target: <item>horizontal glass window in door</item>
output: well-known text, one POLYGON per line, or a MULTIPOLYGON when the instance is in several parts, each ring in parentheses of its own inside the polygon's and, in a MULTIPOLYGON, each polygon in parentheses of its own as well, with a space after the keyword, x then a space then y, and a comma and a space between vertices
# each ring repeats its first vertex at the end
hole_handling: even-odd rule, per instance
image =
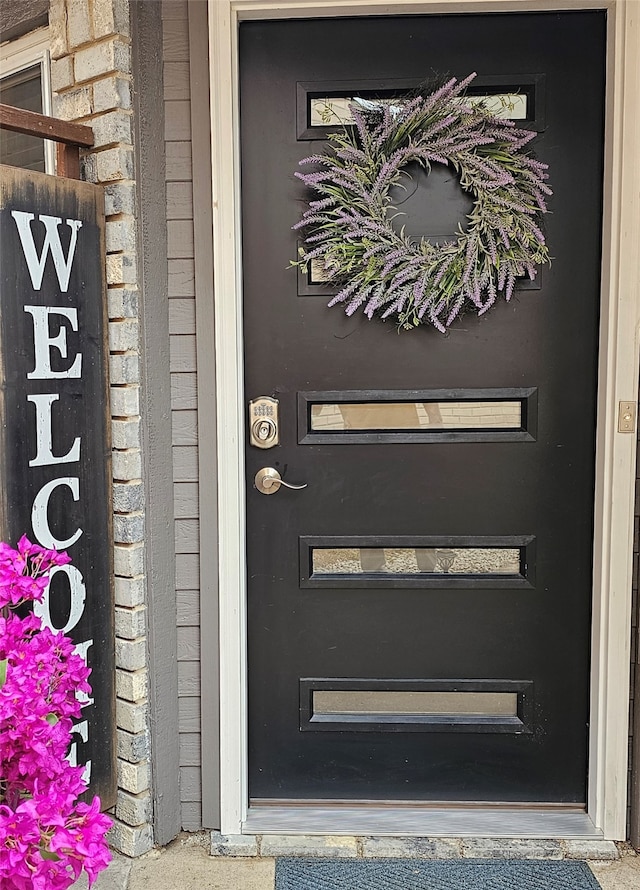
POLYGON ((533 725, 533 684, 531 680, 502 679, 425 679, 301 678, 299 682, 300 692, 300 730, 305 731, 386 731, 467 732, 530 733, 533 725))
POLYGON ((359 715, 393 719, 402 716, 517 716, 517 694, 511 692, 408 691, 325 690, 313 690, 313 713, 317 716, 359 715))
MULTIPOLYGON (((347 125, 353 123, 352 106, 360 106, 366 109, 380 109, 386 106, 398 111, 406 100, 401 97, 383 98, 365 98, 357 96, 318 96, 309 98, 309 122, 311 127, 325 127, 335 125, 347 125)), ((480 105, 498 118, 522 121, 528 120, 528 98, 526 94, 511 92, 499 92, 490 94, 472 95, 457 100, 473 105, 480 105)))
POLYGON ((520 429, 522 420, 522 406, 520 401, 497 401, 392 402, 346 403, 311 405, 311 430, 353 430, 368 431, 408 429, 508 429, 520 429))
POLYGON ((370 572, 384 572, 394 574, 446 574, 453 573, 469 575, 516 575, 520 574, 521 552, 519 548, 501 549, 495 548, 334 548, 314 548, 312 552, 313 574, 358 574, 370 572))
POLYGON ((300 587, 351 588, 399 588, 406 587, 471 589, 476 588, 533 588, 535 580, 535 537, 527 536, 444 537, 424 536, 304 536, 300 538, 300 587))
POLYGON ((427 442, 530 441, 535 440, 537 417, 537 388, 444 390, 307 392, 298 394, 298 430, 300 444, 341 443, 427 442))
MULTIPOLYGON (((329 282, 329 276, 321 259, 314 258, 309 261, 307 268, 298 267, 297 291, 299 296, 335 296, 341 288, 338 284, 329 282)), ((528 275, 517 278, 515 286, 517 290, 540 290, 542 285, 544 270, 540 268, 535 278, 531 280, 528 275)), ((424 235, 429 240, 437 240, 441 236, 424 235)), ((298 254, 303 246, 303 241, 298 241, 297 246, 298 254)), ((443 236, 446 240, 447 235, 443 236)))
MULTIPOLYGON (((297 83, 297 139, 304 141, 318 140, 353 123, 352 105, 364 109, 381 110, 389 106, 392 114, 400 112, 401 108, 417 94, 425 95, 432 90, 428 86, 415 79, 384 79, 380 80, 334 81, 306 81, 297 83)), ((466 94, 456 100, 461 104, 481 106, 496 117, 513 121, 520 125, 538 131, 545 128, 545 78, 543 74, 525 75, 515 73, 510 76, 488 74, 479 76, 470 83, 466 94)))

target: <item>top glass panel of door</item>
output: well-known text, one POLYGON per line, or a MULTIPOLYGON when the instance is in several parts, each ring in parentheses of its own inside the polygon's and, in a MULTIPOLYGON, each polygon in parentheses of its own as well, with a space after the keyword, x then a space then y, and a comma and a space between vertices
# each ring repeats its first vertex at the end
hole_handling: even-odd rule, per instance
MULTIPOLYGON (((311 127, 322 127, 349 124, 353 122, 350 105, 360 103, 367 107, 379 107, 383 105, 399 106, 403 100, 397 97, 391 98, 363 99, 356 96, 309 97, 309 121, 311 127)), ((527 119, 528 109, 528 97, 524 94, 504 92, 506 93, 467 96, 460 100, 473 105, 482 105, 495 116, 505 119, 522 121, 527 119)))

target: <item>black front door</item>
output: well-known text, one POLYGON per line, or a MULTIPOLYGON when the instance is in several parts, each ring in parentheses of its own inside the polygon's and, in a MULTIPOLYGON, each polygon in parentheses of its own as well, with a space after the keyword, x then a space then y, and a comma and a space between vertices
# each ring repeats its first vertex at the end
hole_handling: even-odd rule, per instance
MULTIPOLYGON (((591 12, 417 16, 242 23, 240 36, 245 374, 247 404, 263 395, 278 399, 279 444, 267 450, 246 444, 250 791, 252 800, 385 800, 585 803, 586 796, 596 380, 599 297, 605 13, 591 12), (297 252, 295 225, 307 196, 295 173, 299 159, 318 152, 349 97, 383 95, 474 71, 478 92, 494 96, 528 127, 538 131, 533 150, 548 165, 554 193, 545 225, 553 262, 534 283, 481 317, 465 314, 445 337, 429 326, 399 334, 394 324, 328 309, 328 287, 287 267, 297 252), (262 467, 275 467, 286 481, 308 487, 265 495, 254 487, 254 476, 262 467)), ((446 168, 418 185, 409 225, 455 228, 468 211, 468 200, 446 168)))

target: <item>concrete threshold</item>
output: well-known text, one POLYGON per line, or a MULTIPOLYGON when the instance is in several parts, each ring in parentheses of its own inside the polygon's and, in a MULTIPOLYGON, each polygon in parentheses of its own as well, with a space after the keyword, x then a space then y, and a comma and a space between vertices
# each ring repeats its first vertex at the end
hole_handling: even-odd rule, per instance
POLYGON ((614 842, 597 839, 558 839, 451 837, 308 835, 267 834, 223 836, 214 831, 211 836, 211 855, 225 857, 253 857, 306 856, 338 858, 378 858, 465 859, 588 859, 609 860, 618 859, 618 851, 614 842))
POLYGON ((249 835, 295 835, 371 837, 432 837, 457 839, 510 838, 518 841, 523 838, 544 840, 548 838, 596 841, 602 839, 602 834, 584 811, 562 808, 491 806, 460 807, 456 806, 366 806, 264 805, 250 807, 241 831, 249 835))

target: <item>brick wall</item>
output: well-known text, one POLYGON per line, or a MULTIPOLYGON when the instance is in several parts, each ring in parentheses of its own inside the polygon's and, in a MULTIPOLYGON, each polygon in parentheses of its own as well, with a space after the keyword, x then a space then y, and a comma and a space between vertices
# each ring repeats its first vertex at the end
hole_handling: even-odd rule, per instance
POLYGON ((113 461, 113 486, 115 561, 118 794, 111 844, 128 855, 138 855, 153 847, 149 725, 144 553, 145 509, 142 469, 140 394, 140 342, 137 276, 138 259, 135 208, 136 191, 131 109, 132 76, 129 12, 129 0, 50 0, 51 72, 54 116, 92 125, 96 144, 83 158, 83 179, 105 185, 108 304, 113 461))

